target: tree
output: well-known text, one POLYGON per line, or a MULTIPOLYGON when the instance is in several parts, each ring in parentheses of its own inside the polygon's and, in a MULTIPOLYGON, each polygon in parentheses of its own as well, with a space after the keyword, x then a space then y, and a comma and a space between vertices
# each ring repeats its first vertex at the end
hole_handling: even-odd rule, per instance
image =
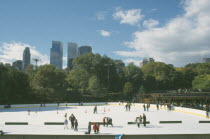
POLYGON ((195 76, 195 80, 194 78, 192 85, 193 83, 193 88, 196 89, 201 90, 199 89, 206 91, 210 91, 210 74, 205 74, 207 75, 200 75, 196 77, 195 76))
POLYGON ((134 93, 134 89, 132 84, 130 82, 126 82, 123 89, 123 92, 126 97, 126 98, 131 99, 134 93))
POLYGON ((125 74, 126 82, 130 82, 132 84, 133 90, 136 94, 138 92, 140 88, 143 83, 143 74, 139 67, 135 66, 134 63, 129 63, 128 66, 125 67, 125 74))

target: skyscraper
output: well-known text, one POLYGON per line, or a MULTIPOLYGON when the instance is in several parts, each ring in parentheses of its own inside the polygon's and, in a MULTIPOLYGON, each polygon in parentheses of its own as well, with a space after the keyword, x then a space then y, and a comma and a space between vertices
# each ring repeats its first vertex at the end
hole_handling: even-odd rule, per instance
POLYGON ((62 69, 63 57, 63 43, 59 41, 52 41, 52 46, 50 54, 50 64, 54 65, 56 68, 61 69, 62 69))
POLYGON ((17 60, 13 62, 12 65, 14 68, 20 71, 22 70, 23 65, 22 64, 22 60, 17 60))
POLYGON ((156 61, 152 58, 144 58, 142 62, 140 62, 140 68, 147 64, 148 63, 154 62, 156 61))
POLYGON ((72 63, 73 59, 77 57, 78 50, 77 52, 78 48, 77 50, 77 44, 75 43, 68 43, 68 47, 67 60, 67 66, 70 70, 71 69, 73 68, 72 63))
POLYGON ((90 46, 82 46, 78 48, 78 56, 82 55, 86 53, 92 53, 92 47, 90 46))
POLYGON ((22 62, 23 66, 23 70, 25 70, 28 66, 30 63, 31 56, 29 47, 26 47, 23 53, 23 61, 22 62))
POLYGON ((203 63, 210 63, 210 58, 203 58, 203 63))

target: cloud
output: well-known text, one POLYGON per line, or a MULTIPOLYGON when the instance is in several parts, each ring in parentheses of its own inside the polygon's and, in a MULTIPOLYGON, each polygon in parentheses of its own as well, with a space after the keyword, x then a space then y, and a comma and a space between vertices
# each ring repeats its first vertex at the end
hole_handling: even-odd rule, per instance
POLYGON ((96 14, 96 18, 99 20, 104 20, 107 12, 103 11, 98 12, 96 14))
POLYGON ((105 30, 100 30, 100 35, 105 37, 109 37, 111 34, 111 33, 105 30))
POLYGON ((186 0, 183 4, 183 8, 185 11, 182 15, 178 15, 172 19, 167 23, 161 27, 147 29, 133 33, 133 40, 129 42, 126 42, 128 48, 132 48, 134 51, 120 51, 114 52, 118 55, 129 57, 153 57, 157 61, 162 61, 169 64, 173 64, 176 66, 183 66, 188 63, 201 62, 203 57, 210 57, 210 13, 210 0, 186 0))
POLYGON ((120 20, 120 23, 123 24, 127 24, 134 25, 138 23, 138 22, 145 16, 141 14, 141 9, 136 9, 124 10, 124 11, 120 8, 116 8, 116 11, 113 15, 114 19, 119 20, 120 20))
POLYGON ((143 26, 146 28, 152 28, 158 25, 159 23, 159 21, 152 19, 148 19, 150 20, 144 20, 143 22, 143 26))
POLYGON ((50 63, 49 61, 49 57, 46 55, 44 55, 42 54, 35 49, 37 48, 28 44, 17 42, 13 42, 11 43, 1 43, 0 46, 0 62, 7 63, 11 63, 17 60, 22 60, 23 56, 23 52, 25 48, 25 47, 29 47, 30 48, 31 56, 31 63, 34 64, 35 64, 35 61, 34 63, 33 58, 36 58, 41 60, 42 61, 38 62, 38 65, 48 64, 50 63))

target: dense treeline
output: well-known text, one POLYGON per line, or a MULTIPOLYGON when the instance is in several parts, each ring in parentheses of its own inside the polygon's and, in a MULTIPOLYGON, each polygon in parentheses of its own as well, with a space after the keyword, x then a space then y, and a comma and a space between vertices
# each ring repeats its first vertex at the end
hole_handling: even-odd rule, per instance
POLYGON ((18 71, 12 67, 8 67, 0 64, 0 104, 25 103, 36 103, 59 102, 97 101, 107 101, 126 100, 130 100, 140 93, 155 92, 159 92, 169 90, 181 90, 210 91, 210 63, 206 64, 201 63, 189 64, 181 68, 176 68, 170 65, 160 62, 148 63, 141 69, 132 63, 131 63, 126 66, 121 60, 113 60, 106 56, 101 56, 98 54, 91 54, 89 53, 76 58, 73 62, 73 68, 71 71, 67 69, 63 70, 56 69, 53 65, 44 65, 40 66, 36 69, 33 65, 29 65, 25 72, 18 71))

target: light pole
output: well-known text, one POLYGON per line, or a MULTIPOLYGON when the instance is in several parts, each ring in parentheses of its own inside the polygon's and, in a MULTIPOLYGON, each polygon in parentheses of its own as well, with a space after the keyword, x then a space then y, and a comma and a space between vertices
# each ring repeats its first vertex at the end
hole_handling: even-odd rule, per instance
POLYGON ((35 59, 33 59, 36 63, 36 71, 37 69, 37 62, 42 60, 34 58, 35 59))
POLYGON ((105 66, 108 66, 108 90, 109 88, 109 77, 110 79, 109 73, 110 71, 109 66, 113 64, 107 63, 109 64, 105 64, 105 66))

